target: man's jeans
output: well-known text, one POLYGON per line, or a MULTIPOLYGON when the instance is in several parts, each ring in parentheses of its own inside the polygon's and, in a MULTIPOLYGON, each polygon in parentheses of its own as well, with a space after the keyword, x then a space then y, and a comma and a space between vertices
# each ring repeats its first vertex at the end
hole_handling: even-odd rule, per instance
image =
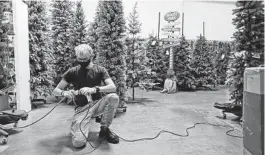
POLYGON ((113 120, 114 116, 119 104, 119 99, 118 95, 114 93, 110 93, 102 98, 92 105, 90 104, 84 105, 86 106, 76 108, 73 118, 71 126, 71 130, 72 142, 74 147, 81 147, 85 145, 86 143, 86 137, 85 139, 84 134, 87 137, 88 137, 91 125, 91 117, 94 117, 102 115, 101 124, 101 126, 104 126, 109 127, 113 120), (81 131, 80 130, 80 124, 82 129, 84 136, 81 131))

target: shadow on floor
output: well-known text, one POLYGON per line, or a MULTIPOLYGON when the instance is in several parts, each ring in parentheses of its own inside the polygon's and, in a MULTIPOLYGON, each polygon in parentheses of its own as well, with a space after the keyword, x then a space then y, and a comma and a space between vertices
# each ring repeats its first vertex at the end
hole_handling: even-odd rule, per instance
POLYGON ((86 147, 78 149, 74 148, 72 144, 71 136, 68 134, 61 135, 57 136, 53 136, 53 137, 40 140, 38 146, 40 150, 49 150, 50 152, 50 154, 58 154, 62 153, 64 148, 69 148, 72 152, 81 153, 85 151, 86 152, 88 152, 90 150, 92 153, 94 149, 97 148, 97 149, 107 151, 111 149, 108 143, 104 141, 98 139, 98 132, 97 132, 94 131, 89 134, 88 141, 86 147))
POLYGON ((222 117, 224 116, 216 116, 214 117, 218 118, 222 120, 227 120, 232 121, 236 124, 241 125, 241 117, 235 116, 229 116, 225 119, 222 117))
POLYGON ((135 104, 146 105, 148 103, 152 103, 157 101, 153 100, 149 99, 151 98, 136 98, 133 100, 129 101, 128 105, 129 104, 135 104))
POLYGON ((67 135, 63 135, 57 136, 47 139, 40 140, 39 143, 40 150, 48 150, 52 152, 51 154, 57 154, 61 153, 64 147, 72 148, 71 140, 69 135, 65 134, 67 135))
POLYGON ((118 118, 125 115, 125 112, 118 112, 115 116, 114 118, 118 118))
POLYGON ((14 135, 19 133, 23 131, 24 130, 9 129, 11 130, 7 130, 8 134, 10 135, 14 135))

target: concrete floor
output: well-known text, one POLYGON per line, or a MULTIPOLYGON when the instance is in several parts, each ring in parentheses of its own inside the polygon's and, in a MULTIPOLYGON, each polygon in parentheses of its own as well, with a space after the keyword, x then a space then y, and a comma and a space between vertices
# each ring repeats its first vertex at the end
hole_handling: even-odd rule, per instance
MULTIPOLYGON (((142 103, 128 104, 127 112, 119 115, 115 118, 111 128, 115 133, 124 138, 129 139, 134 139, 146 137, 153 137, 161 130, 168 130, 180 134, 186 134, 185 129, 197 122, 207 122, 217 124, 227 124, 232 125, 236 129, 232 134, 242 136, 242 130, 239 123, 231 120, 236 117, 230 114, 226 121, 215 116, 221 116, 221 111, 217 109, 213 108, 213 103, 217 101, 222 102, 227 102, 229 98, 228 88, 221 88, 217 91, 180 92, 173 94, 161 94, 157 91, 143 92, 143 99, 142 103)), ((200 125, 190 131, 190 136, 185 138, 176 136, 166 133, 161 134, 157 139, 151 141, 127 142, 122 141, 118 144, 109 144, 103 141, 98 149, 91 153, 91 155, 176 155, 241 155, 243 148, 243 139, 230 137, 225 134, 228 128, 205 125, 200 125)), ((68 105, 60 105, 49 115, 44 119, 36 124, 11 135, 8 142, 5 146, 0 146, 0 148, 7 147, 2 154, 7 155, 70 155, 77 154, 75 155, 87 154, 94 149, 87 144, 85 149, 77 150, 72 147, 69 135, 69 128, 72 116, 74 112, 73 107, 68 105)), ((27 121, 21 121, 19 125, 20 126, 30 123, 47 113, 54 104, 47 104, 31 112, 27 121)), ((99 130, 99 124, 95 122, 90 135, 91 142, 96 146, 100 143, 97 138, 99 130)), ((137 89, 136 94, 136 98, 142 98, 142 92, 137 89)))

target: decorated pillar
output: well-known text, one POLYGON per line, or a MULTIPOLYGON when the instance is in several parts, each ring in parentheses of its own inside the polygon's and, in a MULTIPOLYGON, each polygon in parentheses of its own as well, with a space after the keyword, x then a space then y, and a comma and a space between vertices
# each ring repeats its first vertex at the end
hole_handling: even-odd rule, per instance
POLYGON ((169 13, 165 14, 164 19, 169 23, 163 27, 165 28, 162 28, 163 33, 162 34, 168 37, 166 38, 162 38, 161 41, 166 42, 168 43, 165 46, 164 44, 164 48, 170 48, 169 51, 169 68, 173 69, 174 63, 174 54, 172 46, 173 47, 179 45, 180 41, 180 34, 181 28, 179 27, 180 23, 178 20, 180 16, 180 13, 176 11, 172 12, 167 12, 169 13))

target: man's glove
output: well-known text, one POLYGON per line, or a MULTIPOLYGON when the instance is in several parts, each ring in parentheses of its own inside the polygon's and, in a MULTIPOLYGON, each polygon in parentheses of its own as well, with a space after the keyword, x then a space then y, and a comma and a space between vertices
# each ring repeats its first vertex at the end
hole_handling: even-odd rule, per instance
POLYGON ((64 97, 71 98, 74 98, 75 94, 74 90, 70 90, 68 91, 64 91, 60 94, 64 97))

